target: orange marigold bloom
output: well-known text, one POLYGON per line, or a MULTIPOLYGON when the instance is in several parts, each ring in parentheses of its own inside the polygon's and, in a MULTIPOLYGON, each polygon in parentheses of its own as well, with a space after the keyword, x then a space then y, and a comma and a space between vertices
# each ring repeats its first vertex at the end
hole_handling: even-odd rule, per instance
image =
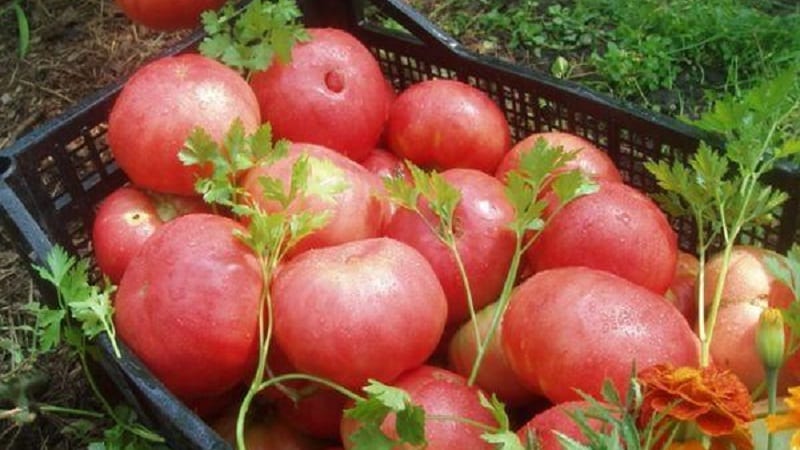
POLYGON ((753 420, 752 405, 748 389, 733 373, 712 366, 703 368, 687 367, 675 367, 670 364, 659 364, 643 370, 638 376, 642 387, 643 401, 641 418, 645 424, 657 413, 663 413, 668 418, 684 422, 694 422, 702 432, 712 437, 712 446, 732 444, 739 450, 753 449, 747 424, 753 420))
MULTIPOLYGON (((796 386, 788 389, 789 397, 785 398, 784 402, 790 410, 785 414, 775 415, 771 415, 766 418, 767 427, 770 432, 783 431, 783 430, 800 428, 800 386, 796 386)), ((791 439, 792 450, 796 450, 800 449, 800 431, 796 431, 793 435, 791 439)))

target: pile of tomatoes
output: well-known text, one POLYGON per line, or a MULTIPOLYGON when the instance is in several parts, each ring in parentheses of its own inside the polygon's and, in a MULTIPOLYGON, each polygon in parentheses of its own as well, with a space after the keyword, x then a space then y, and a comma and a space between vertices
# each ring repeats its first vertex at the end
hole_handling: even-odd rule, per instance
MULTIPOLYGON (((610 379, 624 392, 633 362, 640 368, 657 363, 697 365, 699 343, 690 325, 692 304, 695 263, 680 265, 676 237, 664 214, 650 199, 627 185, 609 157, 586 139, 560 132, 539 133, 513 145, 509 126, 500 108, 484 92, 454 80, 428 80, 396 93, 369 51, 351 35, 336 29, 310 29, 311 40, 293 48, 291 63, 276 63, 246 80, 235 71, 196 53, 164 58, 142 67, 127 83, 110 114, 108 138, 115 159, 132 182, 107 198, 99 208, 92 234, 98 266, 119 286, 114 303, 118 335, 176 396, 230 436, 232 419, 218 416, 239 399, 254 370, 259 348, 259 300, 263 290, 270 290, 273 332, 269 366, 272 373, 301 372, 324 378, 357 392, 372 379, 403 388, 432 417, 459 417, 497 427, 494 416, 479 403, 478 388, 515 408, 579 400, 578 390, 598 396, 603 380, 610 379), (258 202, 263 198, 263 175, 291 184, 293 163, 304 154, 312 158, 311 178, 343 187, 330 199, 311 193, 288 206, 295 212, 326 213, 325 225, 294 245, 272 279, 265 280, 256 255, 238 238, 247 224, 204 203, 194 190, 197 178, 208 175, 210 168, 184 165, 178 156, 192 130, 199 126, 224 148, 226 133, 237 119, 248 134, 269 121, 274 138, 291 141, 287 157, 271 164, 260 164, 236 177, 237 184, 258 202), (505 193, 507 175, 539 139, 576 155, 567 168, 580 170, 598 185, 595 193, 580 197, 558 211, 524 257, 514 293, 474 385, 466 383, 475 355, 476 327, 485 334, 516 250, 516 237, 509 226, 516 213, 505 193), (430 227, 438 220, 429 209, 407 210, 389 202, 380 178, 412 179, 403 160, 437 172, 461 194, 453 219, 458 260, 430 227), (479 311, 476 323, 470 322, 469 302, 479 311), (468 278, 472 294, 468 300, 460 271, 468 278)), ((278 414, 249 428, 254 448, 276 448, 254 442, 294 442, 295 448, 350 447, 347 437, 358 425, 341 417, 348 399, 332 390, 308 383, 290 385, 304 394, 297 400, 274 388, 263 391, 260 400, 278 414)), ((461 421, 429 420, 425 425, 429 449, 487 449, 493 446, 480 438, 484 430, 461 421)), ((545 429, 552 426, 576 436, 580 433, 563 415, 538 421, 546 448, 556 442, 545 429)), ((258 205, 266 211, 282 207, 266 199, 258 205)), ((388 419, 383 428, 391 436, 394 423, 388 419)))

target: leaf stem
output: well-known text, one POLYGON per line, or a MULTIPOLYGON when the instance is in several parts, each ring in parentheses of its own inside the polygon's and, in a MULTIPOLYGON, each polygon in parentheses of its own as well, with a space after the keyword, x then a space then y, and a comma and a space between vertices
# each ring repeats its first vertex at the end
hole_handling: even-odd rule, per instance
POLYGON ((255 374, 243 399, 238 412, 236 424, 236 436, 237 448, 240 450, 246 450, 246 446, 244 434, 247 413, 252 402, 255 397, 260 390, 259 387, 264 376, 269 346, 268 340, 271 336, 272 320, 271 296, 270 291, 270 284, 272 273, 272 261, 271 257, 267 259, 261 256, 260 261, 262 281, 262 290, 259 301, 258 314, 259 346, 259 355, 255 374), (268 329, 265 336, 264 316, 263 312, 266 307, 268 318, 268 329))
MULTIPOLYGON (((493 338, 496 331, 499 327, 500 321, 505 312, 510 301, 512 291, 515 283, 521 260, 522 253, 522 236, 518 233, 515 244, 515 249, 509 269, 498 303, 498 305, 493 314, 491 323, 486 335, 481 340, 479 335, 478 345, 476 357, 473 363, 467 385, 471 386, 475 383, 489 344, 493 338)), ((477 319, 473 321, 477 328, 477 319)))
POLYGON ((273 377, 259 384, 258 389, 260 391, 274 385, 282 383, 286 381, 298 380, 311 381, 330 388, 355 401, 366 399, 353 392, 341 385, 327 379, 308 374, 300 373, 291 373, 273 377))
POLYGON ((104 414, 92 411, 77 409, 62 407, 54 405, 48 405, 38 405, 37 408, 38 410, 46 413, 63 414, 79 416, 88 417, 96 419, 102 419, 106 417, 104 414))
MULTIPOLYGON (((767 368, 767 380, 768 402, 768 410, 769 414, 775 414, 777 407, 777 395, 779 370, 776 368, 767 368)), ((773 446, 774 434, 770 432, 768 434, 767 450, 772 450, 773 446)))
POLYGON ((133 427, 121 420, 116 414, 114 410, 102 394, 89 368, 85 348, 80 348, 78 352, 80 362, 90 388, 97 399, 101 404, 105 410, 107 415, 118 425, 125 429, 125 430, 150 442, 161 443, 165 442, 162 437, 148 430, 137 427, 133 427))

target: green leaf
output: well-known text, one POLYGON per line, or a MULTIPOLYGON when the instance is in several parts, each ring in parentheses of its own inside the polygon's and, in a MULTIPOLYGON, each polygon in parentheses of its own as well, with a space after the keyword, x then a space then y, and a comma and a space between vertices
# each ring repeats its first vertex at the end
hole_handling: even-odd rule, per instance
POLYGON ((411 210, 416 210, 419 193, 417 189, 410 183, 401 177, 383 177, 383 182, 387 197, 395 204, 400 207, 411 210))
POLYGON ((401 441, 415 446, 422 445, 426 442, 424 425, 425 423, 425 412, 420 406, 407 405, 404 409, 396 413, 395 429, 401 441))
POLYGON ((401 389, 386 385, 374 380, 370 380, 368 385, 362 389, 369 395, 369 397, 378 401, 387 408, 392 411, 401 411, 405 409, 406 405, 410 403, 410 398, 406 392, 401 389))
POLYGON ((301 17, 300 11, 294 1, 282 0, 275 2, 255 0, 247 4, 241 11, 235 12, 232 6, 226 6, 220 14, 206 13, 202 15, 202 23, 207 36, 199 47, 201 53, 206 56, 217 59, 240 71, 247 72, 266 70, 272 63, 275 55, 284 63, 290 61, 292 48, 296 42, 307 40, 308 35, 297 20, 301 17))
POLYGON ((425 415, 421 407, 413 405, 407 393, 400 389, 383 384, 372 379, 363 391, 368 394, 367 398, 356 401, 355 406, 345 411, 344 415, 359 422, 360 428, 349 437, 355 448, 366 450, 382 448, 391 449, 397 444, 404 443, 415 445, 424 445, 425 441, 424 431, 425 415), (395 428, 399 438, 395 440, 390 438, 383 433, 380 428, 389 413, 396 413, 395 428))
POLYGON ((352 444, 351 449, 356 450, 393 450, 397 442, 384 434, 378 425, 372 424, 363 424, 354 432, 348 438, 352 444))
POLYGON ((481 437, 484 441, 495 445, 496 450, 526 450, 516 433, 508 430, 492 433, 483 433, 481 437))
POLYGON ((557 175, 552 183, 552 188, 561 204, 565 204, 581 196, 591 194, 597 192, 599 188, 596 184, 590 182, 588 178, 583 173, 578 170, 573 170, 557 175))
POLYGON ((46 307, 41 307, 37 312, 37 322, 40 351, 46 352, 58 346, 61 340, 61 332, 62 322, 65 316, 65 311, 59 309, 53 310, 46 307))
POLYGON ((65 249, 59 246, 54 246, 46 258, 46 265, 43 267, 34 265, 34 268, 41 278, 49 282, 58 288, 66 275, 76 263, 76 259, 68 254, 65 249))

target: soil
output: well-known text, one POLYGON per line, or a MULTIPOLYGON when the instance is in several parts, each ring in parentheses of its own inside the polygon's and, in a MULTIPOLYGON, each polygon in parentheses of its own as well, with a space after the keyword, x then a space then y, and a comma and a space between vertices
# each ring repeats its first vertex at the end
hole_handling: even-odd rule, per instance
MULTIPOLYGON (((111 0, 29 0, 20 2, 29 22, 31 39, 28 53, 21 59, 18 52, 17 21, 8 1, 0 1, 0 142, 0 153, 26 133, 56 116, 81 99, 117 79, 129 74, 154 54, 179 40, 185 33, 159 33, 131 23, 111 0)), ((29 346, 31 335, 22 326, 32 324, 32 316, 24 306, 38 297, 27 264, 16 252, 8 231, 0 228, 0 449, 63 449, 86 448, 87 440, 97 439, 102 430, 87 428, 64 434, 64 427, 77 423, 74 416, 37 411, 36 417, 26 417, 28 423, 16 423, 8 414, 20 401, 9 401, 5 391, 20 380, 36 382, 28 398, 36 405, 52 405, 97 411, 101 408, 93 399, 74 356, 62 349, 37 359, 16 351, 29 346)))

